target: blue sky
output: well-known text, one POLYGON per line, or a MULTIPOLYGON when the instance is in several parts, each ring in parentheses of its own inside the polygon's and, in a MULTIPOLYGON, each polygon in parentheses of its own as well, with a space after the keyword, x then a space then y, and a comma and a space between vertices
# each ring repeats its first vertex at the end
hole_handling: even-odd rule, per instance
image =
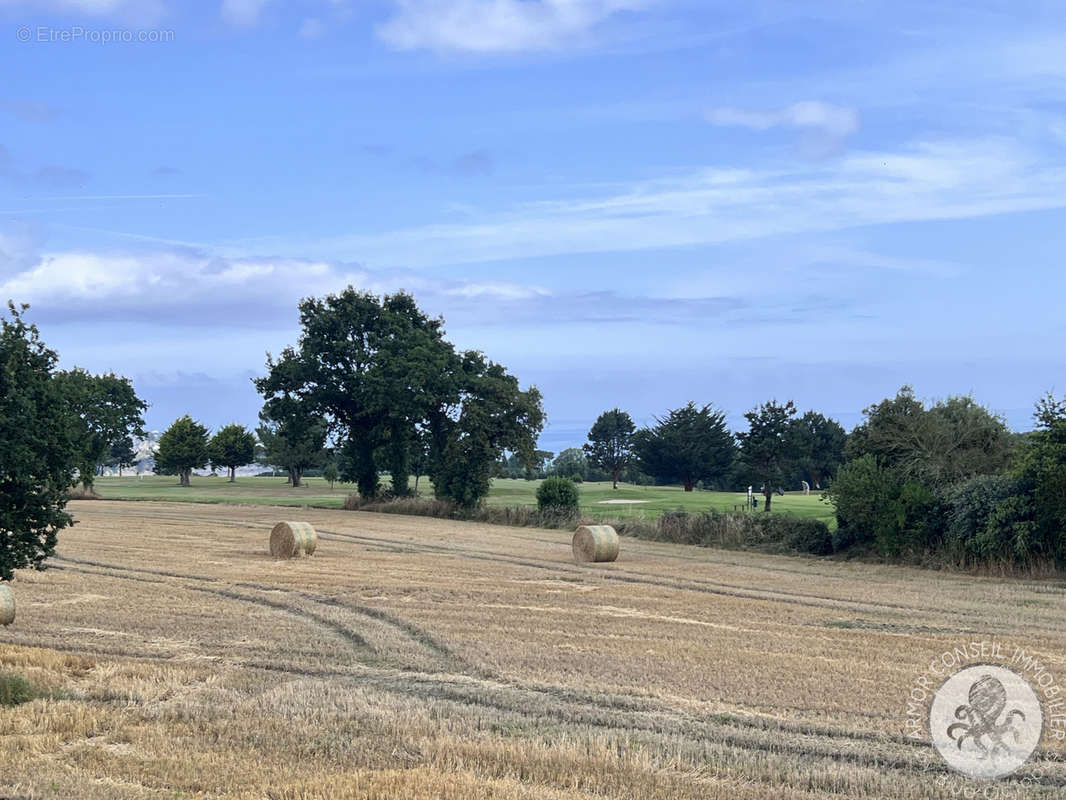
POLYGON ((180 4, 157 0, 0 0, 0 295, 25 303, 64 363, 131 375, 157 429, 186 411, 210 425, 255 421, 260 402, 249 379, 263 371, 264 355, 296 340, 296 300, 353 285, 379 292, 407 289, 432 313, 443 315, 455 344, 480 349, 544 391, 550 424, 541 442, 551 450, 578 443, 600 410, 618 405, 642 422, 691 400, 723 407, 738 428, 745 410, 773 396, 856 423, 862 408, 909 382, 926 399, 969 392, 1025 430, 1036 396, 1064 385, 1066 189, 1066 5, 1054 2, 695 2, 663 0, 241 0, 180 4))

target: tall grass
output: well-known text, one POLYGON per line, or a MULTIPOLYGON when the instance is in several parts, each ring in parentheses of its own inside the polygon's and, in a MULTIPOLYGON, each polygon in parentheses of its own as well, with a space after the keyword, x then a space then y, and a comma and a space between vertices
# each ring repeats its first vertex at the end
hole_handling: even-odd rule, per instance
POLYGON ((827 526, 823 521, 782 514, 671 511, 651 520, 635 517, 610 519, 584 517, 570 509, 539 510, 534 508, 507 506, 484 506, 470 510, 459 509, 445 501, 415 497, 366 499, 355 493, 348 495, 344 508, 351 510, 446 518, 522 527, 570 528, 580 524, 611 524, 620 535, 650 540, 720 548, 748 548, 776 552, 798 552, 825 556, 832 552, 832 538, 827 526))

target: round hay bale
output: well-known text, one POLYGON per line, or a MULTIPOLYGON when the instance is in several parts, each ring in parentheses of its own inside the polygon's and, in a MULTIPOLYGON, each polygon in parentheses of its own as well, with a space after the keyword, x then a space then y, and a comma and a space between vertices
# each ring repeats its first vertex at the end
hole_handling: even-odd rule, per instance
POLYGON ((15 601, 14 596, 10 589, 7 585, 0 584, 0 625, 9 625, 15 620, 15 601))
POLYGON ((609 525, 580 526, 574 534, 572 544, 575 560, 579 562, 610 562, 617 559, 619 551, 619 538, 615 530, 609 525))
POLYGON ((303 554, 312 555, 317 547, 317 533, 309 523, 303 522, 280 522, 271 530, 270 543, 270 554, 277 558, 292 558, 303 554))

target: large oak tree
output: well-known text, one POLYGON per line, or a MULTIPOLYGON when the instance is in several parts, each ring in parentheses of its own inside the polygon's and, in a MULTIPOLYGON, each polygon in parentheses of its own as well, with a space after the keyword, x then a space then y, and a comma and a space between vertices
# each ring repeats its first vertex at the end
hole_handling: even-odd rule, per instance
POLYGON ((300 403, 300 407, 326 421, 338 451, 342 480, 355 482, 362 496, 378 494, 380 470, 390 472, 393 494, 407 494, 413 454, 427 444, 427 468, 438 494, 463 506, 481 502, 493 465, 507 449, 533 464, 535 439, 543 423, 539 392, 518 390, 517 380, 476 351, 459 354, 444 338, 443 320, 425 315, 408 293, 378 296, 348 288, 340 293, 299 303, 302 332, 296 346, 285 349, 277 359, 268 356, 268 375, 254 383, 265 398, 265 411, 273 417, 272 405, 282 398, 300 403))

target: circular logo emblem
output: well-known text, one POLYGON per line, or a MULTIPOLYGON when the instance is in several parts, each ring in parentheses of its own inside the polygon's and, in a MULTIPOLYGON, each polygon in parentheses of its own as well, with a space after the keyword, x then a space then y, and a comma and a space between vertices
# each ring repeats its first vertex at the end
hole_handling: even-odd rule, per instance
POLYGON ((1038 745, 1043 731, 1043 714, 1040 700, 1028 680, 1011 670, 997 665, 979 664, 957 671, 935 693, 930 709, 929 728, 935 747, 951 767, 968 777, 991 780, 1010 774, 1026 763, 1038 745))

